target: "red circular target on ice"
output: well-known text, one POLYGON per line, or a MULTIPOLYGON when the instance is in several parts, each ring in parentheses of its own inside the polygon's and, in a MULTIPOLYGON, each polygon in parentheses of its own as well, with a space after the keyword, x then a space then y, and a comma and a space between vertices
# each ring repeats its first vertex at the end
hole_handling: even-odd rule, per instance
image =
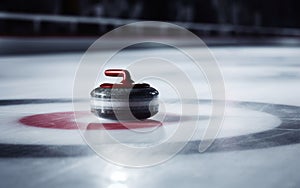
MULTIPOLYGON (((22 124, 29 126, 42 128, 59 129, 63 129, 68 130, 73 129, 77 129, 82 126, 83 127, 86 125, 83 123, 76 123, 75 120, 74 112, 56 112, 54 113, 38 114, 24 117, 19 120, 22 124)), ((158 121, 147 119, 148 120, 133 122, 121 122, 97 123, 89 123, 86 130, 114 130, 129 129, 146 128, 150 128, 162 126, 162 123, 158 121)), ((79 112, 75 114, 79 116, 78 118, 84 117, 89 115, 89 112, 79 112)))

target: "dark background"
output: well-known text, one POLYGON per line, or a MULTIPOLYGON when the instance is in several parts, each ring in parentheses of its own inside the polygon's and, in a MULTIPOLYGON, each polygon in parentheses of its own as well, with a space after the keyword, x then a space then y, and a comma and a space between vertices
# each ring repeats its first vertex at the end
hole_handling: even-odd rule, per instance
POLYGON ((242 36, 246 35, 283 36, 299 36, 300 20, 300 0, 192 0, 0 0, 0 35, 5 36, 98 36, 120 25, 139 20, 155 20, 172 22, 189 23, 191 24, 190 30, 199 35, 217 36, 222 35, 242 36))

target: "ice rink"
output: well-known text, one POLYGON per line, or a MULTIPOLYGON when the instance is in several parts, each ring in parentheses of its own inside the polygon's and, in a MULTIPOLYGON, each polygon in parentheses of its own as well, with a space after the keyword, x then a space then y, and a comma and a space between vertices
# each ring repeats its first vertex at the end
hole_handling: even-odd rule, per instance
MULTIPOLYGON (((150 187, 242 187, 246 188, 259 187, 299 187, 300 183, 299 175, 300 165, 299 159, 300 151, 300 47, 270 46, 244 46, 232 47, 209 47, 216 59, 223 74, 226 92, 226 112, 223 126, 215 141, 208 150, 200 154, 197 149, 204 128, 199 125, 199 130, 179 153, 164 163, 145 168, 130 168, 118 166, 103 159, 87 146, 73 122, 70 114, 73 110, 72 100, 74 79, 78 65, 84 53, 66 53, 31 55, 1 56, 0 61, 0 169, 0 187, 68 187, 72 188, 83 187, 106 187, 113 188, 150 187)), ((130 61, 136 56, 143 56, 148 53, 162 54, 176 59, 170 49, 152 49, 124 51, 125 62, 130 61)), ((209 115, 206 110, 210 99, 206 89, 197 92, 203 100, 190 99, 183 102, 195 104, 195 100, 204 107, 200 111, 203 116, 202 123, 207 125, 209 115)), ((126 142, 137 143, 153 142, 154 139, 132 138, 129 131, 125 129, 108 130, 126 142)), ((171 121, 162 126, 168 134, 176 124, 171 121)), ((172 96, 163 94, 163 88, 160 89, 163 97, 172 104, 172 96)), ((202 49, 191 49, 196 54, 202 49)))

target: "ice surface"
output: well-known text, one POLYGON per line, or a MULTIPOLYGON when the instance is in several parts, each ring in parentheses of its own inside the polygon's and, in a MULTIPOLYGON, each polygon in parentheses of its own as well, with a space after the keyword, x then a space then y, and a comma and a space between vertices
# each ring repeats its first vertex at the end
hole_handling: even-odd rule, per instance
MULTIPOLYGON (((0 187, 7 187, 84 187, 186 187, 299 187, 300 183, 299 176, 300 165, 298 158, 300 151, 299 143, 291 145, 225 152, 202 153, 187 155, 181 154, 160 165, 147 168, 135 169, 121 167, 111 164, 95 155, 76 157, 65 157, 21 158, 0 158, 0 187)), ((218 61, 224 77, 227 99, 237 101, 250 101, 300 106, 300 63, 300 48, 294 47, 214 47, 210 49, 218 61)), ((60 54, 28 56, 0 57, 0 83, 1 99, 59 98, 71 98, 75 72, 81 57, 83 53, 75 53, 71 54, 60 54)), ((27 142, 33 144, 58 143, 54 134, 65 139, 72 134, 73 138, 64 144, 74 143, 74 138, 80 138, 76 131, 64 133, 60 130, 41 130, 25 127, 17 123, 17 117, 29 114, 71 110, 73 106, 54 104, 52 105, 43 105, 5 106, 0 108, 0 116, 1 136, 1 143, 13 143, 27 142), (39 137, 41 132, 45 135, 42 143, 39 137), (23 129, 32 129, 28 132, 23 129)), ((271 129, 281 123, 275 116, 259 112, 233 109, 229 109, 235 116, 228 116, 227 121, 220 136, 226 137, 271 129)), ((124 64, 137 57, 143 57, 147 53, 161 54, 177 59, 169 50, 160 49, 151 51, 130 51, 125 54, 124 64)), ((199 96, 207 99, 210 95, 204 80, 194 84, 204 88, 198 91, 199 96)), ((190 72, 191 67, 184 66, 184 61, 179 61, 181 65, 190 72)), ((190 49, 196 54, 201 54, 201 49, 190 49)), ((294 129, 290 131, 298 132, 300 130, 294 129)))

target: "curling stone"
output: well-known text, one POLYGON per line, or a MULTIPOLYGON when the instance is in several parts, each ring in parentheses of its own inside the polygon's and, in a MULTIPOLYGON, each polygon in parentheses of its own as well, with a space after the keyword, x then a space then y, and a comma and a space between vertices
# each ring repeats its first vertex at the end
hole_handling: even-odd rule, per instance
POLYGON ((123 77, 121 83, 103 83, 98 87, 91 91, 91 112, 97 116, 103 118, 109 119, 126 120, 137 119, 141 120, 149 118, 158 113, 159 106, 158 101, 158 97, 159 93, 157 90, 146 83, 135 83, 131 78, 130 74, 127 70, 119 69, 110 69, 105 71, 105 76, 118 77, 123 77))

